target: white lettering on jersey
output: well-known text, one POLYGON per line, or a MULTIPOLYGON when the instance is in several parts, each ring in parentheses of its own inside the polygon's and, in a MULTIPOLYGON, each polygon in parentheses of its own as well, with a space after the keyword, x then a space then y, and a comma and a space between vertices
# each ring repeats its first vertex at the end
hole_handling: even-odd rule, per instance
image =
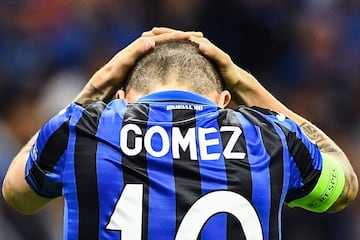
POLYGON ((222 153, 225 159, 245 159, 246 153, 242 152, 235 152, 234 150, 235 144, 239 141, 242 131, 239 127, 233 126, 222 126, 220 129, 220 133, 225 132, 230 132, 231 134, 229 140, 223 148, 223 152, 209 152, 209 148, 216 149, 216 146, 220 145, 221 141, 218 134, 216 134, 217 129, 213 127, 209 128, 189 128, 184 134, 181 132, 179 127, 171 127, 171 138, 163 126, 153 126, 146 130, 144 137, 141 128, 135 124, 127 124, 121 129, 120 138, 120 148, 126 155, 135 156, 139 154, 144 146, 145 149, 148 154, 154 157, 163 157, 170 152, 170 143, 173 158, 178 159, 180 158, 180 149, 183 151, 189 150, 191 160, 198 160, 198 148, 201 161, 202 160, 218 160, 222 153), (158 136, 161 141, 155 149, 152 144, 154 136, 158 136), (132 147, 129 146, 128 142, 133 142, 132 147), (135 133, 130 135, 130 132, 135 133))
POLYGON ((242 132, 242 131, 239 127, 231 126, 223 126, 220 128, 220 132, 232 132, 232 134, 230 138, 223 151, 224 157, 227 159, 244 159, 246 155, 244 152, 233 152, 235 145, 239 139, 242 132))
POLYGON ((193 160, 197 160, 197 147, 196 149, 197 144, 196 143, 195 128, 189 128, 185 135, 186 136, 182 136, 180 129, 178 127, 174 127, 172 130, 172 148, 173 158, 178 159, 180 158, 179 146, 184 152, 188 147, 189 149, 190 155, 190 159, 193 160))
POLYGON ((170 146, 169 136, 164 128, 160 126, 151 126, 147 131, 144 138, 144 143, 146 151, 151 155, 155 157, 162 157, 166 155, 169 152, 170 146), (151 142, 152 138, 155 134, 159 134, 160 137, 162 141, 162 144, 158 144, 162 147, 159 151, 155 151, 152 146, 151 142))
POLYGON ((166 109, 169 110, 179 109, 196 110, 200 111, 203 110, 203 106, 199 105, 187 105, 181 104, 178 104, 174 105, 167 105, 166 109))
POLYGON ((141 135, 142 133, 140 127, 134 124, 129 124, 122 127, 120 134, 120 147, 122 151, 126 154, 130 156, 134 156, 140 153, 140 152, 142 148, 142 142, 141 135), (139 136, 134 138, 134 147, 133 149, 129 148, 127 141, 129 137, 129 131, 133 131, 136 135, 140 135, 139 136))
POLYGON ((201 159, 204 160, 218 160, 220 156, 220 153, 208 153, 208 147, 211 146, 215 145, 219 145, 220 141, 218 138, 211 138, 207 139, 206 136, 207 135, 213 133, 214 133, 217 131, 214 127, 210 128, 201 128, 201 126, 198 130, 199 139, 199 143, 201 159))

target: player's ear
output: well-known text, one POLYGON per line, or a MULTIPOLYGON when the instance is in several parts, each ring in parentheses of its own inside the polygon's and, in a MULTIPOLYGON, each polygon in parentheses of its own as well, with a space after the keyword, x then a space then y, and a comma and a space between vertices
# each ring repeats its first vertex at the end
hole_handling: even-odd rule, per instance
POLYGON ((224 108, 230 103, 231 99, 231 95, 229 91, 227 90, 223 90, 220 94, 218 100, 217 104, 218 104, 219 107, 224 108))
POLYGON ((122 89, 121 89, 117 91, 115 97, 117 99, 123 99, 124 101, 125 97, 125 91, 122 89))
POLYGON ((115 97, 117 99, 121 99, 129 103, 133 103, 137 101, 137 99, 143 96, 144 94, 138 91, 131 89, 129 89, 126 93, 124 89, 121 89, 116 92, 115 97))

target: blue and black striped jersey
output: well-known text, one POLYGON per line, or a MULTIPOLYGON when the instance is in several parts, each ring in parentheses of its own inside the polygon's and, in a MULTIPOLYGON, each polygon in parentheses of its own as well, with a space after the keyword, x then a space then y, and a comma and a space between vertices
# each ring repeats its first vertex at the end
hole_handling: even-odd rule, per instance
POLYGON ((310 192, 317 182, 322 166, 322 160, 319 149, 307 138, 293 121, 269 110, 253 107, 240 107, 235 110, 218 108, 215 103, 197 94, 181 91, 163 91, 144 96, 132 105, 120 100, 114 100, 108 104, 98 101, 83 107, 74 103, 43 126, 37 140, 30 153, 26 168, 26 179, 32 188, 41 195, 50 198, 63 195, 65 200, 64 239, 120 239, 124 240, 161 239, 187 240, 192 239, 281 239, 281 212, 283 204, 304 196, 310 192))

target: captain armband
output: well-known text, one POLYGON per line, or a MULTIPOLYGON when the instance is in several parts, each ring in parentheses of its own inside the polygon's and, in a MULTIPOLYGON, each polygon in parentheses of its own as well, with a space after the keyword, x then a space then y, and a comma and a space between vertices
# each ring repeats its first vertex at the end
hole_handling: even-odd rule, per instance
POLYGON ((342 166, 337 161, 326 155, 322 155, 323 159, 323 164, 321 174, 317 183, 313 190, 307 195, 299 199, 296 199, 287 204, 290 207, 300 207, 309 211, 319 213, 326 212, 333 204, 339 197, 344 187, 345 181, 345 175, 342 166))

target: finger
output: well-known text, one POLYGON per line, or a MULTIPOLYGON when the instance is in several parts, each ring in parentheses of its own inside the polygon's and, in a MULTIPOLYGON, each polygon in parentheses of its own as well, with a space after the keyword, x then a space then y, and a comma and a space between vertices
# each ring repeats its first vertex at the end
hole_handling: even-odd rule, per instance
POLYGON ((211 45, 207 43, 201 43, 199 46, 199 50, 208 58, 212 60, 217 64, 220 69, 222 68, 226 68, 228 65, 232 63, 232 61, 229 55, 217 47, 211 44, 211 45))
POLYGON ((126 72, 137 60, 151 49, 155 47, 155 42, 153 39, 140 37, 133 42, 125 48, 116 54, 110 61, 111 62, 120 69, 119 72, 123 71, 126 72))
POLYGON ((173 31, 171 32, 165 33, 158 35, 149 35, 145 32, 143 33, 145 36, 140 37, 122 51, 119 55, 123 57, 126 56, 126 57, 127 58, 122 60, 127 64, 131 64, 151 49, 155 47, 156 42, 159 42, 169 40, 186 40, 190 38, 190 34, 185 32, 179 31, 173 31))
POLYGON ((153 27, 151 31, 154 35, 158 35, 160 34, 173 32, 180 31, 172 28, 164 27, 153 27))
POLYGON ((188 32, 191 36, 196 37, 202 38, 204 36, 202 32, 198 31, 187 31, 187 34, 188 32))
POLYGON ((155 47, 155 43, 154 39, 150 38, 139 38, 138 40, 134 42, 132 53, 132 54, 135 60, 136 59, 138 58, 147 52, 155 47))
POLYGON ((152 36, 151 38, 156 42, 164 41, 169 40, 189 40, 191 35, 189 33, 181 31, 172 31, 174 32, 170 32, 157 35, 152 36))
POLYGON ((143 32, 141 36, 144 37, 149 37, 163 34, 167 33, 182 32, 184 31, 182 31, 173 29, 164 27, 155 27, 150 30, 145 32, 143 32))
POLYGON ((146 31, 141 34, 141 37, 145 37, 154 36, 154 32, 153 34, 152 30, 153 29, 146 31))
POLYGON ((189 40, 190 40, 200 45, 201 43, 205 43, 211 45, 213 45, 208 39, 202 36, 191 35, 189 40))
POLYGON ((141 36, 144 37, 149 37, 151 36, 158 35, 166 33, 175 32, 180 30, 178 30, 166 27, 154 27, 150 30, 145 32, 143 32, 141 36))
POLYGON ((208 40, 209 39, 196 37, 191 36, 190 40, 198 44, 199 44, 199 51, 208 58, 212 60, 221 68, 226 66, 230 63, 231 63, 231 57, 208 40))
MULTIPOLYGON (((154 35, 158 35, 166 33, 177 32, 186 32, 190 35, 194 36, 195 37, 203 37, 203 33, 199 31, 183 31, 170 28, 166 27, 154 27, 150 32, 154 35)), ((147 34, 149 34, 148 32, 147 34)))

